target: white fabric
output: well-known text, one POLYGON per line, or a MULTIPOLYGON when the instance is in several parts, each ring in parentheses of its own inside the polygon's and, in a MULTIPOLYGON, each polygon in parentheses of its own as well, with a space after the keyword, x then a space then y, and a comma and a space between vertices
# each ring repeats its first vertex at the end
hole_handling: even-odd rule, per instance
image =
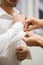
MULTIPOLYGON (((22 41, 21 37, 22 39, 25 34, 25 32, 23 30, 23 24, 20 22, 13 24, 12 20, 12 16, 8 15, 4 10, 0 8, 0 13, 1 11, 0 16, 0 57, 5 57, 10 61, 10 65, 20 65, 21 63, 17 60, 15 52, 15 49, 20 46, 24 46, 27 47, 23 40, 22 41), (13 26, 12 27, 12 25, 13 25, 13 26)), ((15 16, 18 12, 19 14, 19 11, 15 9, 14 8, 15 14, 14 14, 15 16)), ((7 61, 7 60, 6 59, 6 61, 7 61)))

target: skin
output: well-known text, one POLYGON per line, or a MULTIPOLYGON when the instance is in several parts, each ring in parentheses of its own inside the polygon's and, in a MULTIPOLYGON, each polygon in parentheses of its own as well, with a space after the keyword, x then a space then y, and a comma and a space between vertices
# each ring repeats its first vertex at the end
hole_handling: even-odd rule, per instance
MULTIPOLYGON (((43 38, 40 37, 40 36, 33 33, 30 33, 28 32, 24 38, 23 39, 26 43, 28 46, 39 46, 43 48, 43 38)), ((43 27, 43 19, 29 18, 31 19, 27 19, 24 23, 24 29, 25 31, 30 31, 36 29, 43 27)))
POLYGON ((6 12, 12 16, 14 16, 13 13, 14 15, 13 7, 17 7, 16 6, 18 2, 18 0, 16 0, 16 3, 15 0, 14 1, 13 3, 11 0, 2 0, 2 2, 1 6, 6 12), (14 5, 14 3, 15 3, 15 4, 14 5))
MULTIPOLYGON (((13 23, 15 23, 18 21, 24 21, 25 20, 25 16, 22 14, 18 14, 14 17, 13 12, 14 14, 13 7, 15 7, 17 5, 18 1, 19 0, 2 0, 1 8, 3 9, 14 18, 11 18, 13 19, 13 23), (14 22, 14 21, 15 21, 16 22, 14 22)), ((20 46, 22 47, 17 48, 16 51, 17 59, 20 60, 20 61, 25 59, 28 54, 28 51, 26 47, 20 46), (19 50, 18 51, 18 49, 19 49, 19 50)))
POLYGON ((39 35, 29 32, 27 32, 27 33, 23 39, 26 43, 28 47, 29 46, 39 46, 43 48, 43 40, 39 35))
POLYGON ((36 29, 43 27, 43 19, 42 19, 30 18, 31 19, 27 19, 24 23, 24 30, 26 31, 30 31, 36 29))
POLYGON ((17 59, 21 60, 20 61, 25 59, 27 57, 28 51, 25 47, 22 46, 20 47, 17 49, 16 48, 17 52, 16 50, 17 58, 17 59))
POLYGON ((15 7, 17 5, 18 1, 19 0, 6 0, 6 1, 11 7, 15 7))

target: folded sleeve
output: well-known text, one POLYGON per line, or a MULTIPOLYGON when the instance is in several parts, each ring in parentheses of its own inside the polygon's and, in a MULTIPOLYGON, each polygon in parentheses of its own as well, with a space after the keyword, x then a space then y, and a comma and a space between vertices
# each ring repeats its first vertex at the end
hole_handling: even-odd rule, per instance
POLYGON ((15 46, 16 49, 21 46, 26 47, 28 51, 28 55, 27 55, 26 59, 31 59, 31 56, 30 51, 26 44, 22 39, 25 35, 26 34, 23 30, 23 26, 21 22, 19 22, 15 24, 16 29, 18 30, 18 34, 17 35, 13 37, 12 42, 15 43, 16 43, 15 46))
POLYGON ((13 26, 4 33, 2 34, 0 34, 0 55, 3 51, 4 50, 9 46, 12 39, 14 37, 18 34, 18 31, 16 27, 15 28, 15 23, 13 26))
POLYGON ((12 42, 17 42, 16 47, 19 46, 17 47, 22 46, 28 47, 27 46, 22 39, 25 35, 26 34, 23 30, 23 26, 22 22, 17 22, 15 25, 15 27, 18 32, 18 34, 12 38, 12 42))

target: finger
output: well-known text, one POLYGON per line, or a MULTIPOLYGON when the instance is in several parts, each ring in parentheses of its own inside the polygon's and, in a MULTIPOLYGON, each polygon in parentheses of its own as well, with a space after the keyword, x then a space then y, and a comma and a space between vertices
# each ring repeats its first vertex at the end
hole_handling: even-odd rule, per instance
POLYGON ((28 19, 24 21, 27 23, 32 22, 29 20, 31 19, 28 19))
POLYGON ((27 56, 26 55, 24 56, 19 56, 16 58, 25 59, 27 56))
POLYGON ((20 61, 24 60, 24 58, 18 57, 16 58, 20 61))
POLYGON ((28 41, 28 37, 29 38, 35 34, 31 32, 29 32, 27 31, 25 36, 21 39, 26 40, 28 41))
POLYGON ((25 24, 29 25, 27 26, 33 25, 33 23, 31 19, 27 19, 25 22, 25 24))
POLYGON ((28 37, 29 39, 32 35, 31 32, 26 32, 26 35, 22 38, 24 41, 28 41, 28 37))
POLYGON ((16 51, 22 51, 24 49, 20 48, 17 48, 16 51))
POLYGON ((24 31, 28 28, 28 24, 26 22, 24 25, 24 31))
POLYGON ((27 56, 27 52, 26 54, 20 55, 20 57, 26 57, 27 56))
POLYGON ((18 56, 17 59, 19 60, 23 60, 28 56, 24 55, 26 56, 18 56))
POLYGON ((33 27, 34 25, 33 25, 33 22, 29 19, 25 21, 25 24, 26 24, 25 28, 24 27, 25 31, 30 31, 30 30, 33 30, 33 27), (26 26, 27 26, 27 27, 26 26))
POLYGON ((23 39, 26 43, 28 40, 28 38, 27 37, 23 37, 23 39))
POLYGON ((23 46, 21 46, 16 49, 18 51, 22 51, 23 50, 23 46))
POLYGON ((28 55, 26 52, 25 54, 21 54, 17 56, 20 57, 18 56, 23 57, 24 57, 28 55))
POLYGON ((26 58, 28 56, 26 55, 22 56, 17 56, 17 58, 26 58))
POLYGON ((16 54, 20 55, 24 55, 28 53, 28 51, 26 50, 22 51, 16 51, 16 54))
POLYGON ((26 24, 25 28, 24 26, 24 31, 30 31, 33 26, 31 24, 30 26, 26 24))
POLYGON ((32 26, 31 26, 24 30, 29 31, 36 29, 37 27, 34 25, 32 26))
POLYGON ((28 27, 29 23, 30 25, 29 19, 28 19, 23 22, 24 26, 24 28, 28 27))
POLYGON ((24 56, 28 54, 28 52, 23 52, 25 53, 20 54, 22 53, 16 53, 17 56, 24 56))
POLYGON ((27 24, 26 25, 24 29, 24 31, 28 32, 26 31, 29 31, 27 29, 29 28, 27 24))
POLYGON ((29 31, 33 29, 30 29, 34 26, 30 24, 32 23, 29 24, 26 24, 24 27, 24 31, 29 31))

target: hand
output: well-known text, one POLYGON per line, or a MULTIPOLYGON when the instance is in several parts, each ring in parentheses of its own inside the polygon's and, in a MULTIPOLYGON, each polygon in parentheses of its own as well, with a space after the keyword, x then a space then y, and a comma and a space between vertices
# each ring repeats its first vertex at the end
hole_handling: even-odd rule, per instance
POLYGON ((30 32, 27 32, 27 33, 23 39, 26 43, 28 46, 39 46, 43 47, 43 42, 42 38, 38 35, 30 32))
POLYGON ((35 29, 37 29, 43 26, 42 24, 43 24, 42 22, 43 20, 38 19, 34 18, 30 18, 32 19, 26 19, 28 20, 24 21, 24 29, 25 31, 29 31, 35 29))
POLYGON ((14 15, 13 22, 17 22, 22 21, 22 23, 25 19, 25 16, 22 14, 17 14, 15 17, 14 15))
POLYGON ((17 60, 18 59, 20 61, 24 60, 27 56, 28 55, 28 51, 26 47, 24 47, 20 46, 20 47, 16 49, 17 60))

